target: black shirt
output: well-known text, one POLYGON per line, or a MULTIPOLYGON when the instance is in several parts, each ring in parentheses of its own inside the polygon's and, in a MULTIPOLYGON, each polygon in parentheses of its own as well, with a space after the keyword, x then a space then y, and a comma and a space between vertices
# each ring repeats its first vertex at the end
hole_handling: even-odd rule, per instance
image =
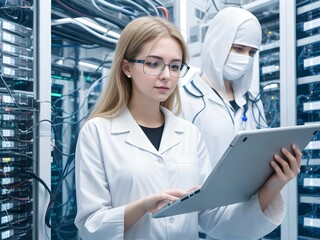
POLYGON ((236 100, 233 100, 229 101, 229 102, 233 108, 235 113, 236 112, 238 112, 236 111, 240 108, 235 101, 236 100))
POLYGON ((159 149, 159 148, 163 132, 164 127, 164 123, 162 126, 156 128, 152 128, 146 127, 139 125, 146 135, 150 141, 158 151, 159 149))

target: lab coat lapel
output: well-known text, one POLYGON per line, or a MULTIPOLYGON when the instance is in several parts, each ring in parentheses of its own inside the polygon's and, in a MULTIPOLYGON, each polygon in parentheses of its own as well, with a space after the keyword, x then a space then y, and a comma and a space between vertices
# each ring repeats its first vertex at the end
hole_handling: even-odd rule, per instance
POLYGON ((162 112, 164 113, 165 117, 165 125, 164 129, 159 150, 159 153, 162 154, 180 142, 182 138, 182 134, 185 130, 181 123, 178 121, 182 119, 177 118, 174 114, 167 109, 162 107, 162 112))
POLYGON ((127 108, 126 108, 122 114, 117 118, 113 120, 112 127, 112 133, 116 134, 123 133, 127 133, 127 137, 125 139, 126 142, 136 147, 153 153, 158 154, 157 150, 154 147, 135 120, 133 118, 131 114, 127 108))
POLYGON ((195 74, 193 81, 196 86, 201 92, 205 96, 207 96, 207 98, 219 105, 224 106, 223 102, 221 100, 217 94, 215 94, 215 93, 207 83, 205 83, 203 79, 197 74, 196 76, 195 74))
POLYGON ((132 124, 131 129, 126 139, 126 142, 139 148, 153 153, 156 154, 158 154, 157 150, 155 148, 150 141, 138 124, 136 122, 132 124))
POLYGON ((184 120, 178 118, 171 112, 165 108, 161 108, 165 116, 165 125, 163 134, 161 140, 159 151, 157 151, 144 133, 140 127, 133 118, 127 107, 124 111, 119 117, 113 120, 112 126, 112 130, 111 130, 113 134, 127 134, 125 141, 130 144, 136 147, 155 154, 160 155, 174 146, 178 144, 181 140, 182 136, 182 133, 186 130, 180 125, 184 125, 179 122, 184 120))

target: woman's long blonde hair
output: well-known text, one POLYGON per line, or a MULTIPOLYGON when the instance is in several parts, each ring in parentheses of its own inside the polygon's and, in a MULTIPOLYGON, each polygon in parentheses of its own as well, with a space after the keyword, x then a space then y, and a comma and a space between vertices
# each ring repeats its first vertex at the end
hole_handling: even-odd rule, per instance
MULTIPOLYGON (((179 42, 183 53, 182 60, 185 64, 189 61, 188 54, 187 45, 183 38, 183 37, 175 25, 165 19, 159 17, 145 16, 134 20, 127 25, 122 32, 117 44, 111 69, 108 81, 93 109, 87 120, 99 116, 101 117, 112 118, 119 116, 127 105, 132 93, 132 81, 124 73, 122 69, 122 61, 125 59, 133 59, 138 55, 142 48, 147 42, 160 38, 168 36, 179 42)), ((181 110, 181 102, 178 85, 169 98, 160 104, 170 110, 174 109, 176 114, 179 114, 181 110)))

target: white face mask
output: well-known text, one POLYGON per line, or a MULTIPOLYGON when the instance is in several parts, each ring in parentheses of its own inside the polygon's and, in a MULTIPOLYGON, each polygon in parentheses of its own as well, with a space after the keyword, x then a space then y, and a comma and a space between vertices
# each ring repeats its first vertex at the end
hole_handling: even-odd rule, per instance
POLYGON ((230 52, 226 62, 223 68, 223 78, 226 80, 233 81, 238 79, 242 77, 248 70, 252 69, 253 62, 253 58, 247 55, 239 54, 231 52, 230 52))

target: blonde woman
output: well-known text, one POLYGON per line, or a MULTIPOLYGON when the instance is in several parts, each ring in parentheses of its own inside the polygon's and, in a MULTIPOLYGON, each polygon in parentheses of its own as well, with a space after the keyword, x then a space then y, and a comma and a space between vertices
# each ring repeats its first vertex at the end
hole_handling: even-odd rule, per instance
MULTIPOLYGON (((186 74, 189 68, 187 64, 188 59, 187 48, 182 36, 173 24, 163 19, 155 17, 141 17, 129 23, 122 33, 116 48, 114 60, 108 82, 90 116, 80 131, 76 152, 76 184, 78 212, 75 221, 82 239, 198 239, 198 226, 200 225, 205 232, 220 239, 254 239, 260 237, 274 229, 276 225, 262 213, 261 208, 266 208, 277 218, 283 214, 283 208, 279 208, 282 199, 278 197, 280 190, 299 170, 296 158, 287 152, 283 153, 293 163, 284 173, 274 175, 259 192, 259 197, 255 197, 248 202, 201 212, 196 212, 167 218, 153 219, 151 214, 169 201, 173 201, 186 194, 188 190, 201 185, 210 172, 211 168, 207 150, 198 130, 194 125, 176 116, 170 109, 180 109, 179 93, 177 86, 178 80, 186 74)), ((285 161, 277 156, 274 160, 283 165, 285 161)))

